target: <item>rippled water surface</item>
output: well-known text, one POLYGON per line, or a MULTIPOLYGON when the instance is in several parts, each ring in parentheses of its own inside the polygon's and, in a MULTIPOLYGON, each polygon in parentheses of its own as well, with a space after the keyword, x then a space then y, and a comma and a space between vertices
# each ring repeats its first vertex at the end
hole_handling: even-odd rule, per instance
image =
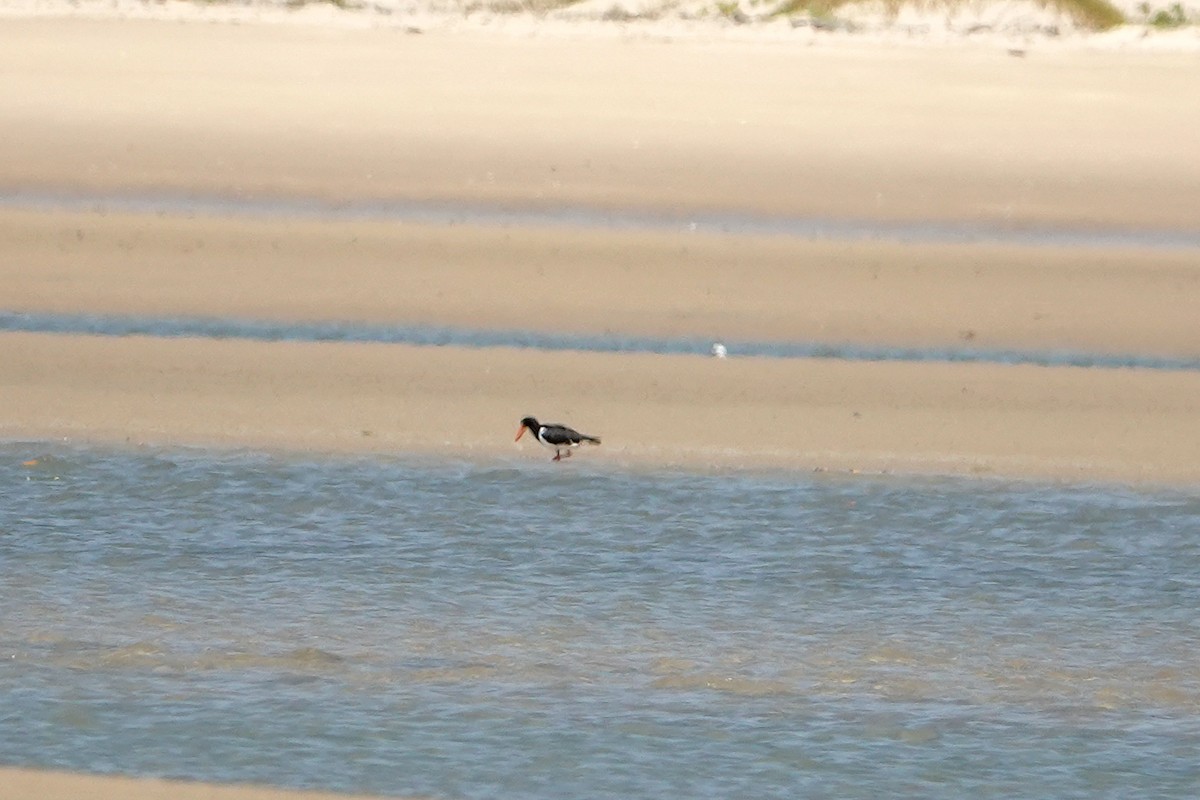
POLYGON ((1195 798, 1200 773, 1200 493, 798 474, 700 474, 596 468, 582 457, 557 466, 541 458, 489 464, 372 459, 326 460, 197 451, 142 451, 9 442, 0 449, 0 763, 452 798, 1014 797, 1195 798))

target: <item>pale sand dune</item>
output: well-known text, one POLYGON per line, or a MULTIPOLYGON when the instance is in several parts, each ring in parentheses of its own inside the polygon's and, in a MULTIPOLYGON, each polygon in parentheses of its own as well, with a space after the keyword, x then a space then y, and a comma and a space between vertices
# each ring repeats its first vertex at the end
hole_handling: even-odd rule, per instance
POLYGON ((786 237, 430 225, 278 219, 185 219, 113 214, 43 213, 0 210, 0 279, 8 311, 203 316, 274 320, 326 320, 754 340, 780 340, 910 346, 958 346, 1199 356, 1200 256, 1196 252, 804 240, 786 237))
POLYGON ((512 443, 518 420, 526 415, 570 423, 605 440, 577 456, 602 463, 710 467, 768 467, 1011 475, 1128 482, 1196 483, 1200 477, 1200 373, 956 364, 912 364, 562 353, 493 349, 85 337, 4 333, 0 342, 7 397, 0 411, 0 436, 7 438, 77 438, 135 444, 190 444, 329 452, 437 453, 466 458, 547 460, 546 450, 512 443))
POLYGON ((0 767, 0 785, 6 800, 115 800, 355 800, 367 800, 366 796, 354 796, 312 791, 298 791, 256 786, 226 785, 127 777, 82 775, 6 767, 0 767))

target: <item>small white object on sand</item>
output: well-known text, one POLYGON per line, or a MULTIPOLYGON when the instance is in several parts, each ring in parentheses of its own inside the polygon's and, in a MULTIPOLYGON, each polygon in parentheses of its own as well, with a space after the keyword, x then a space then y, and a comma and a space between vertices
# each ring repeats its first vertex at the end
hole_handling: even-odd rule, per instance
POLYGON ((726 347, 721 342, 714 342, 711 348, 711 353, 713 357, 723 359, 728 355, 726 347))

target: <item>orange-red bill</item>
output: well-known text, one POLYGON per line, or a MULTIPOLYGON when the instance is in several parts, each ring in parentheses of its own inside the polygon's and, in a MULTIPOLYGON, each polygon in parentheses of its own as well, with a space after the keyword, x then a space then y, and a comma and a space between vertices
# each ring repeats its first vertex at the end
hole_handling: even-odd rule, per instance
POLYGON ((514 440, 514 441, 518 441, 522 437, 526 430, 526 428, 523 424, 519 429, 514 440))

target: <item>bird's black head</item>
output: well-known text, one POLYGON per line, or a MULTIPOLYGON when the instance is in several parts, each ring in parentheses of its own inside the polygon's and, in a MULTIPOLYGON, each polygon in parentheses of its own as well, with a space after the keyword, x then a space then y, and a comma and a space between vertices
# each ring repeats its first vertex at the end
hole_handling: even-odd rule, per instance
POLYGON ((536 436, 540 427, 538 421, 532 417, 526 417, 522 419, 515 438, 514 441, 519 441, 527 429, 530 431, 536 436))

